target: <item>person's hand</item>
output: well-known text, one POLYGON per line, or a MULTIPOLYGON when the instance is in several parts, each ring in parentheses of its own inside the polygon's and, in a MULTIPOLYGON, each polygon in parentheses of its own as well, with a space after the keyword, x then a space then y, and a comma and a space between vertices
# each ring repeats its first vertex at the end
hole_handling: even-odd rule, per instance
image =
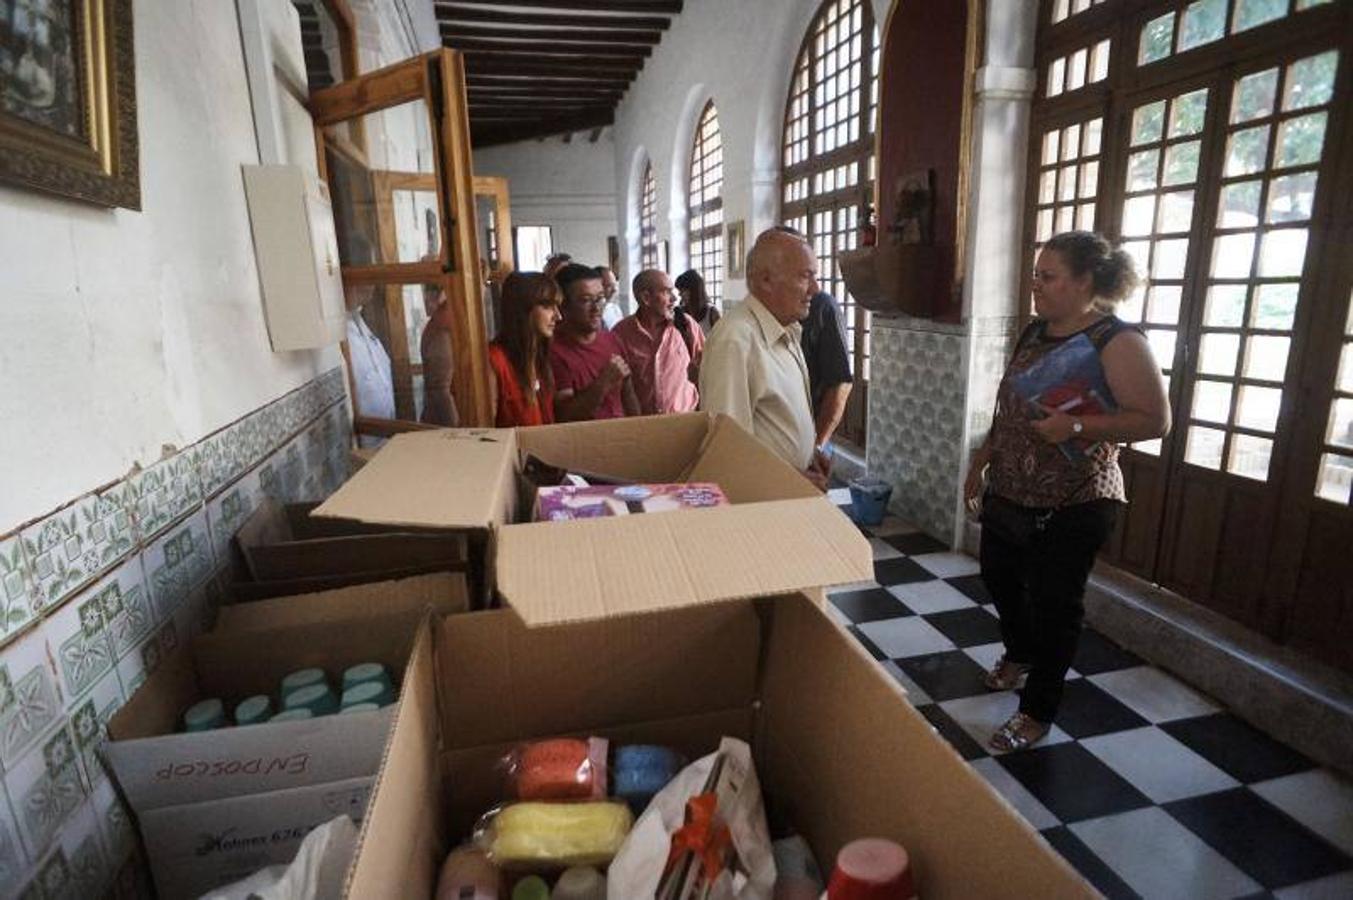
POLYGON ((607 393, 617 386, 631 374, 630 369, 624 359, 618 355, 613 355, 598 376, 598 380, 602 382, 607 393))
POLYGON ((989 454, 983 448, 972 453, 964 486, 964 497, 966 508, 975 515, 980 510, 981 500, 985 487, 985 474, 989 459, 989 454))
POLYGON ((824 479, 828 479, 831 473, 833 462, 832 456, 827 453, 822 449, 815 449, 812 462, 810 464, 810 470, 817 471, 822 475, 824 479))
POLYGON ((1072 438, 1075 433, 1073 429, 1074 417, 1053 408, 1036 403, 1038 410, 1042 413, 1042 417, 1032 421, 1031 425, 1040 438, 1050 444, 1059 444, 1072 438))
POLYGON ((828 482, 826 474, 818 470, 814 464, 803 472, 804 476, 820 491, 826 493, 828 482))

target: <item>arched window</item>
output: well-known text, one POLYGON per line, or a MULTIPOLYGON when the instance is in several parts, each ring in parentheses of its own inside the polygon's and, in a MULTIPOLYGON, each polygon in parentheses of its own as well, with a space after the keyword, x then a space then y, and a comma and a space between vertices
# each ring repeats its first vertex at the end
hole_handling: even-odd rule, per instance
POLYGON ((658 267, 658 246, 656 222, 656 180, 651 161, 646 161, 644 166, 639 214, 641 268, 650 269, 658 267))
MULTIPOLYGON (((856 247, 860 215, 872 200, 875 173, 874 134, 878 97, 879 35, 869 3, 864 0, 826 0, 809 27, 796 63, 785 114, 782 181, 783 189, 782 221, 807 235, 819 258, 821 287, 832 294, 842 306, 853 367, 859 385, 869 379, 869 313, 858 307, 846 290, 835 256, 838 252, 856 247)), ((864 402, 853 401, 841 428, 846 436, 862 442, 864 435, 864 402)))
POLYGON ((724 255, 722 187, 723 177, 721 136, 716 108, 712 100, 704 108, 696 128, 691 159, 689 190, 689 233, 690 267, 700 272, 704 279, 710 301, 718 308, 722 309, 724 255))

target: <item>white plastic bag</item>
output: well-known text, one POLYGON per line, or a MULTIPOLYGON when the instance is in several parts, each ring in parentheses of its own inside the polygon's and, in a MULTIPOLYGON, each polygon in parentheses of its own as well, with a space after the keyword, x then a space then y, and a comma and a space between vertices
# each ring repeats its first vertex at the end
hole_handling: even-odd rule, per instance
POLYGON ((607 872, 607 900, 631 900, 655 897, 670 852, 672 835, 685 824, 686 802, 703 791, 717 760, 722 754, 724 770, 732 776, 725 780, 736 787, 730 795, 721 796, 719 814, 728 826, 738 860, 737 871, 731 878, 725 873, 715 883, 709 900, 770 900, 776 875, 762 798, 749 746, 739 739, 724 737, 717 752, 688 765, 678 776, 657 794, 638 821, 607 872))
POLYGON ((202 900, 284 900, 336 900, 341 897, 345 876, 354 855, 358 830, 348 815, 341 815, 311 831, 302 842, 293 861, 287 866, 270 866, 245 879, 204 894, 202 900))

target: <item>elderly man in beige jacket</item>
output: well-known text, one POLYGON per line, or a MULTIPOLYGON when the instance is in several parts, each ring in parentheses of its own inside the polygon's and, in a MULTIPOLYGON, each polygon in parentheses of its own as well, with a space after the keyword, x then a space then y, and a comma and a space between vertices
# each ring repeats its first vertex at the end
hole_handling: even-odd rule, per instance
POLYGON ((816 431, 810 400, 808 367, 802 352, 800 320, 808 314, 811 298, 817 291, 818 262, 810 246, 800 235, 772 228, 760 234, 747 258, 748 298, 721 318, 706 344, 700 378, 701 409, 731 416, 780 457, 804 473, 818 488, 825 489, 829 463, 815 443, 816 431))

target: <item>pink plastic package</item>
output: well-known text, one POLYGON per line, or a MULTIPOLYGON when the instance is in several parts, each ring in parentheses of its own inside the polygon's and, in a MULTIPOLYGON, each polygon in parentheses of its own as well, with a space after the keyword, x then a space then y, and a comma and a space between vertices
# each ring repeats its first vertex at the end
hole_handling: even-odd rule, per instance
POLYGON ((541 487, 537 496, 535 518, 539 521, 557 521, 713 507, 729 504, 718 484, 708 483, 677 484, 605 485, 583 486, 568 485, 541 487))

